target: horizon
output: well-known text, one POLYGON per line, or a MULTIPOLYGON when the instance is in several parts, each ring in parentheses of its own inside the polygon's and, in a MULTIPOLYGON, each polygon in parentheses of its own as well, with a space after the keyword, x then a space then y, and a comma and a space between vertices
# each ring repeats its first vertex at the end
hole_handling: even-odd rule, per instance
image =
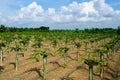
POLYGON ((49 30, 54 30, 52 31, 57 30, 87 30, 85 29, 92 30, 94 29, 105 30, 103 29, 108 30, 118 30, 119 27, 120 29, 120 26, 115 27, 111 28, 100 28, 94 27, 93 29, 93 27, 81 29, 77 28, 71 29, 52 29, 48 26, 44 26, 34 27, 15 27, 11 26, 1 25, 0 26, 1 29, 1 26, 5 26, 3 27, 6 28, 6 30, 9 30, 10 28, 13 29, 11 28, 22 29, 31 29, 29 30, 34 29, 32 30, 37 29, 39 30, 41 27, 47 28, 49 30), (9 29, 7 29, 7 28, 8 28, 9 29))

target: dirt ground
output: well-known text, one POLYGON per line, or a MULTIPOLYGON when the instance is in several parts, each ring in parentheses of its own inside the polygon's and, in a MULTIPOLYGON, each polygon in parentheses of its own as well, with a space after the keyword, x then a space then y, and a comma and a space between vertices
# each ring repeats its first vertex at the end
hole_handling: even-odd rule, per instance
POLYGON ((107 80, 120 80, 120 47, 119 49, 116 54, 115 54, 113 59, 110 60, 112 61, 110 61, 108 66, 105 67, 105 72, 104 79, 107 80))
MULTIPOLYGON (((89 73, 88 71, 88 67, 85 63, 84 65, 83 57, 86 58, 86 53, 85 55, 84 47, 82 47, 80 51, 80 59, 81 59, 78 63, 76 60, 76 50, 75 48, 68 51, 69 56, 68 59, 67 57, 68 63, 66 67, 63 66, 64 62, 64 58, 59 55, 54 55, 56 56, 49 55, 48 58, 47 71, 46 80, 88 80, 89 73)), ((19 67, 17 72, 14 68, 15 66, 14 52, 11 52, 9 55, 6 51, 6 49, 4 49, 5 54, 4 55, 4 59, 3 64, 0 64, 1 71, 0 74, 0 80, 42 80, 43 68, 42 64, 42 60, 41 58, 40 62, 36 62, 28 57, 34 52, 34 49, 30 47, 28 47, 28 51, 24 52, 26 53, 25 57, 21 57, 23 56, 19 55, 19 67)), ((120 80, 120 48, 116 54, 115 54, 113 59, 110 60, 109 64, 110 65, 105 67, 104 80, 120 80)), ((99 72, 96 71, 98 71, 97 69, 99 68, 95 67, 95 69, 94 80, 100 80, 99 72)), ((49 47, 46 47, 46 50, 50 51, 49 47)))

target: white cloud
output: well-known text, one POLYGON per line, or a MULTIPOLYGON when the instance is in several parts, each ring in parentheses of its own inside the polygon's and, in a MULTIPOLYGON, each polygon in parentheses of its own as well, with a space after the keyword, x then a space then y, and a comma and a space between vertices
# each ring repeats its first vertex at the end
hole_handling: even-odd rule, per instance
POLYGON ((119 11, 115 11, 112 7, 105 3, 105 0, 92 0, 88 2, 84 2, 80 3, 76 2, 75 1, 70 4, 67 6, 61 6, 61 7, 60 11, 57 11, 53 8, 47 8, 49 9, 45 11, 42 7, 43 6, 39 5, 35 2, 34 2, 27 6, 20 9, 19 14, 18 19, 16 19, 16 16, 15 19, 16 20, 21 19, 20 20, 22 19, 26 21, 28 20, 40 22, 47 22, 45 21, 54 22, 69 22, 74 21, 79 22, 84 21, 82 22, 91 21, 95 21, 96 23, 96 21, 100 22, 98 21, 111 20, 116 15, 120 15, 119 11))
POLYGON ((99 15, 97 10, 95 10, 93 1, 89 1, 91 2, 86 2, 80 3, 74 2, 68 6, 64 6, 61 8, 62 14, 66 14, 67 15, 72 14, 74 16, 74 20, 77 21, 85 21, 94 20, 92 19, 99 16, 99 15))
MULTIPOLYGON (((120 10, 115 10, 109 5, 105 3, 105 0, 92 0, 88 2, 84 2, 80 3, 76 2, 75 1, 70 4, 67 6, 61 6, 61 7, 58 12, 55 8, 48 8, 47 10, 43 9, 44 8, 40 5, 39 5, 35 2, 34 2, 29 5, 25 7, 23 7, 18 11, 18 15, 14 16, 9 16, 8 18, 14 22, 15 21, 23 23, 26 22, 38 22, 43 23, 41 22, 46 23, 57 23, 55 22, 59 23, 72 22, 70 23, 77 22, 88 22, 86 23, 93 22, 97 22, 108 21, 112 22, 112 20, 116 21, 116 19, 120 17, 120 10)), ((3 21, 5 21, 4 19, 3 21)))
POLYGON ((107 16, 110 17, 114 16, 115 11, 113 9, 111 6, 105 3, 105 0, 96 0, 92 1, 94 2, 94 8, 98 11, 100 16, 107 17, 107 16))
POLYGON ((48 8, 47 12, 45 13, 50 16, 57 14, 56 13, 56 12, 54 8, 48 8))
POLYGON ((18 18, 21 19, 28 19, 29 20, 30 19, 34 21, 34 20, 38 20, 38 19, 39 16, 43 16, 44 14, 44 8, 43 10, 42 6, 39 5, 35 2, 33 2, 33 3, 27 6, 20 9, 18 18))

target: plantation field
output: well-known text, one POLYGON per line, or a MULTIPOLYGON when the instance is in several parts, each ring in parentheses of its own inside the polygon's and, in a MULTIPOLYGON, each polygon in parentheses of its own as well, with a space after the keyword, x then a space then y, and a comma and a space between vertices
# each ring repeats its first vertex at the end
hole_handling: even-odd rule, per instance
POLYGON ((92 76, 93 76, 93 80, 120 80, 120 61, 119 63, 120 57, 120 36, 116 33, 111 31, 101 32, 94 32, 96 33, 77 30, 65 30, 67 31, 61 30, 52 30, 54 31, 28 32, 6 32, 0 33, 0 80, 92 80, 92 76))

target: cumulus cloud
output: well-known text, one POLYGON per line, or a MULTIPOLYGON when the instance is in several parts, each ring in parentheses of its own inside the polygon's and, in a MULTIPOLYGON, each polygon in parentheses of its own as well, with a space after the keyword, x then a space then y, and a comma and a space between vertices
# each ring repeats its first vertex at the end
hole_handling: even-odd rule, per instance
POLYGON ((56 12, 54 8, 48 8, 48 10, 47 10, 46 14, 50 16, 55 15, 56 12))
POLYGON ((33 3, 27 6, 20 9, 18 18, 21 19, 28 19, 29 20, 30 19, 34 21, 35 19, 35 21, 39 18, 37 17, 44 16, 44 8, 43 10, 42 6, 39 5, 35 2, 33 2, 33 3))
POLYGON ((25 7, 23 7, 18 11, 18 15, 14 16, 9 16, 8 18, 13 21, 28 22, 34 22, 55 23, 55 22, 60 23, 71 22, 69 23, 78 22, 94 22, 111 21, 112 23, 112 20, 116 21, 116 17, 117 19, 119 15, 120 17, 120 10, 115 10, 109 5, 105 3, 105 0, 92 0, 88 2, 77 3, 79 2, 74 1, 68 5, 66 6, 61 6, 59 10, 59 11, 54 8, 48 8, 47 10, 43 9, 44 8, 40 5, 39 5, 35 2, 32 3, 25 7))
POLYGON ((84 2, 80 3, 73 1, 75 2, 73 2, 67 6, 62 6, 60 9, 60 11, 57 11, 53 8, 48 8, 48 10, 44 10, 41 5, 39 5, 35 2, 34 2, 27 6, 20 9, 19 14, 17 17, 14 17, 16 21, 17 20, 23 20, 21 19, 28 21, 26 20, 30 21, 29 20, 37 22, 47 22, 45 21, 50 22, 70 22, 74 21, 78 22, 95 21, 95 22, 107 20, 112 20, 112 17, 113 19, 115 15, 120 15, 120 12, 119 11, 115 11, 111 6, 105 3, 105 0, 92 0, 88 2, 84 2))

